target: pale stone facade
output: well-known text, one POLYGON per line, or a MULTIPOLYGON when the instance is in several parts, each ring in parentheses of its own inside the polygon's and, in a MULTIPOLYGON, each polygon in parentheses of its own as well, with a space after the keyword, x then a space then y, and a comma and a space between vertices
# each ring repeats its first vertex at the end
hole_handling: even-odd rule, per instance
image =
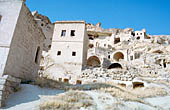
POLYGON ((43 48, 43 44, 45 37, 43 32, 39 27, 37 23, 29 10, 25 4, 25 0, 0 0, 0 53, 0 102, 0 106, 4 106, 5 102, 5 100, 9 95, 10 94, 14 92, 19 85, 20 85, 21 81, 25 82, 26 81, 32 81, 36 79, 38 75, 38 70, 40 69, 40 65, 39 67, 42 52, 43 48))
MULTIPOLYGON (((81 72, 84 68, 86 64, 87 56, 87 51, 88 39, 85 27, 85 22, 83 21, 56 21, 55 24, 54 32, 52 40, 52 46, 50 51, 49 52, 49 56, 48 56, 51 62, 49 65, 49 67, 47 67, 45 73, 52 74, 56 79, 62 77, 60 78, 69 77, 73 77, 81 73, 81 72)), ((46 62, 47 62, 45 58, 44 60, 46 62)))
POLYGON ((39 66, 41 55, 43 45, 44 35, 42 31, 38 26, 31 13, 22 0, 1 0, 0 3, 0 14, 2 17, 0 23, 0 52, 1 50, 0 59, 0 72, 1 76, 4 75, 11 75, 11 76, 19 78, 23 80, 33 80, 38 74, 39 66))

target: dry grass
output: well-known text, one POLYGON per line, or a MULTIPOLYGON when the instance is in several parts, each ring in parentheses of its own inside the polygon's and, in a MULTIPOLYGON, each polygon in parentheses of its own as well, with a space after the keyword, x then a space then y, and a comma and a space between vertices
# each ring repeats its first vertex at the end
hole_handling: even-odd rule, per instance
POLYGON ((110 93, 113 97, 120 98, 126 101, 136 101, 142 103, 143 103, 142 99, 145 98, 149 97, 162 96, 167 95, 167 93, 165 89, 161 87, 155 87, 157 86, 152 87, 138 88, 132 89, 128 89, 119 85, 113 84, 111 84, 115 86, 114 87, 106 88, 102 88, 99 90, 106 92, 106 93, 110 93))
POLYGON ((36 79, 34 84, 39 86, 40 87, 54 88, 58 89, 62 90, 60 89, 65 90, 63 89, 69 87, 69 84, 64 83, 57 81, 49 79, 43 78, 38 78, 36 79))
POLYGON ((46 100, 46 101, 40 104, 40 110, 78 110, 82 107, 87 108, 94 106, 95 108, 95 105, 93 103, 93 99, 89 96, 86 94, 82 92, 76 91, 70 91, 64 94, 61 94, 57 96, 55 96, 46 100))
POLYGON ((170 87, 170 82, 165 80, 158 80, 160 79, 154 80, 144 78, 140 78, 143 80, 148 82, 149 83, 162 84, 168 87, 169 89, 170 87))

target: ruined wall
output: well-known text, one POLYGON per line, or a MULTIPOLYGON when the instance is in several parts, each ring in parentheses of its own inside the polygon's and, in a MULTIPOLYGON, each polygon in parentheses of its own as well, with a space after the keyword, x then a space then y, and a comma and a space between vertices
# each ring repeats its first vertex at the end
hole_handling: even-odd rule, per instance
POLYGON ((41 29, 38 28, 38 26, 31 13, 24 3, 23 2, 20 14, 16 25, 15 30, 13 34, 13 38, 10 46, 10 50, 7 61, 5 69, 4 74, 10 75, 15 77, 20 78, 23 80, 33 80, 38 74, 39 65, 41 56, 42 48, 43 44, 44 36, 41 30, 41 29))
POLYGON ((51 23, 50 19, 46 16, 40 14, 36 11, 31 13, 33 14, 31 15, 33 15, 35 20, 37 21, 38 25, 42 30, 45 36, 44 44, 43 45, 43 49, 44 51, 48 51, 51 47, 52 39, 54 29, 54 25, 55 24, 51 23))
POLYGON ((9 49, 13 35, 17 21, 20 11, 22 4, 22 2, 21 1, 17 2, 18 1, 12 1, 14 2, 10 1, 0 0, 0 14, 1 18, 0 23, 0 75, 2 75, 3 74, 6 63, 7 58, 9 50, 9 49))

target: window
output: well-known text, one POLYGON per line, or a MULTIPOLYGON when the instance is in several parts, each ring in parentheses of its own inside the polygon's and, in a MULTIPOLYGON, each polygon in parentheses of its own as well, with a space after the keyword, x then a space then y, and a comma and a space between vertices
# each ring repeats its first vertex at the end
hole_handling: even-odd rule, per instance
POLYGON ((36 51, 35 62, 36 63, 38 64, 39 59, 40 47, 38 47, 36 51))
POLYGON ((130 60, 133 60, 133 56, 130 56, 130 60))
POLYGON ((48 48, 51 48, 51 45, 48 45, 48 48))
POLYGON ((58 51, 57 54, 57 56, 60 56, 61 55, 61 51, 58 51))
POLYGON ((2 17, 0 14, 0 22, 2 17))
POLYGON ((120 42, 120 38, 115 38, 114 40, 114 44, 116 44, 120 42))
POLYGON ((71 36, 75 36, 75 30, 71 30, 71 36))
POLYGON ((143 35, 143 33, 139 33, 142 35, 143 35))
POLYGON ((135 39, 139 40, 141 38, 139 36, 135 39))
POLYGON ((72 52, 72 56, 76 56, 76 52, 72 52))
POLYGON ((110 55, 108 55, 108 59, 110 59, 110 55))
POLYGON ((66 36, 66 30, 62 30, 61 36, 66 36))
POLYGON ((93 44, 89 44, 89 48, 93 48, 95 46, 93 44))

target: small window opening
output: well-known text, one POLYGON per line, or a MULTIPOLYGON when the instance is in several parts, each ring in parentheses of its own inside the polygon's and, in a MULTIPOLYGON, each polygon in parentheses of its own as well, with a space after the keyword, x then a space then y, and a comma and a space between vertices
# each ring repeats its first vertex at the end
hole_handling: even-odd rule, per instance
POLYGON ((139 33, 142 35, 143 35, 143 33, 139 33))
POLYGON ((40 47, 38 47, 36 51, 35 62, 36 63, 38 64, 40 51, 40 47))
POLYGON ((2 17, 0 14, 0 22, 2 18, 2 17))
POLYGON ((138 40, 141 38, 138 36, 137 39, 138 40))
POLYGON ((110 59, 110 55, 108 55, 108 59, 110 59))
POLYGON ((133 56, 130 56, 130 60, 133 60, 133 56))
POLYGON ((139 88, 144 87, 144 83, 142 82, 133 82, 133 88, 136 89, 134 88, 139 88))
POLYGON ((120 42, 120 38, 115 38, 114 43, 115 44, 119 43, 120 42))
POLYGON ((89 48, 93 48, 95 46, 93 44, 89 44, 89 48))
POLYGON ((75 36, 75 30, 71 30, 71 36, 75 36))
POLYGON ((61 51, 58 51, 57 54, 57 56, 60 56, 61 55, 61 51))
POLYGON ((82 83, 82 81, 81 80, 77 80, 76 83, 77 85, 81 85, 82 83))
POLYGON ((66 36, 66 30, 62 30, 61 36, 66 36))
POLYGON ((76 56, 76 52, 72 52, 72 56, 76 56))
POLYGON ((41 25, 42 26, 44 26, 43 22, 41 25))
POLYGON ((89 37, 89 40, 94 40, 94 38, 93 37, 89 37))
POLYGON ((68 84, 69 83, 69 79, 64 78, 66 79, 63 80, 65 81, 63 82, 68 84))
POLYGON ((164 58, 163 63, 164 68, 166 68, 166 62, 164 58))
POLYGON ((49 45, 48 48, 51 48, 51 45, 49 45))

